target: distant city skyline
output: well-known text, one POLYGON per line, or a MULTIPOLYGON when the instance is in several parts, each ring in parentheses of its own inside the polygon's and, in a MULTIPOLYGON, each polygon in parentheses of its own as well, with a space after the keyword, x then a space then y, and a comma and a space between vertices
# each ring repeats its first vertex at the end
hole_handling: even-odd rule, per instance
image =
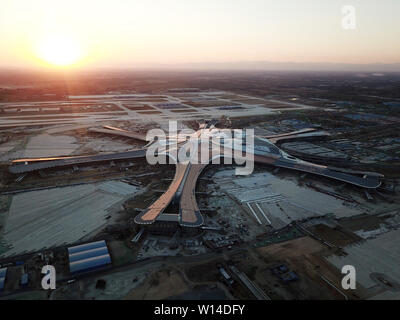
POLYGON ((400 2, 396 0, 354 0, 350 2, 339 0, 324 1, 312 0, 297 1, 293 0, 247 0, 167 0, 137 1, 119 0, 111 1, 99 0, 95 1, 3 0, 0 4, 0 68, 7 68, 136 68, 243 69, 303 70, 400 71, 400 22, 398 18, 400 11, 400 2), (349 4, 355 8, 356 29, 343 28, 342 21, 344 17, 342 7, 349 4))

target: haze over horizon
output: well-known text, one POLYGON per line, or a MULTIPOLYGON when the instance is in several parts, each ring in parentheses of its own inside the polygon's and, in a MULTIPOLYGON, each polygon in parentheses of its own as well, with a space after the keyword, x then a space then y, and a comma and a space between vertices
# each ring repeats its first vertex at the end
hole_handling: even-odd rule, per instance
POLYGON ((23 0, 19 1, 5 0, 0 3, 0 67, 25 69, 50 68, 92 69, 101 68, 132 68, 266 70, 303 70, 379 72, 400 71, 400 22, 397 18, 400 11, 400 1, 354 0, 350 3, 340 0, 325 1, 307 0, 300 2, 293 0, 253 0, 249 3, 243 0, 210 0, 196 1, 192 0, 116 1, 77 1, 23 0), (343 14, 341 9, 345 5, 353 5, 356 10, 356 29, 344 29, 342 25, 343 14))

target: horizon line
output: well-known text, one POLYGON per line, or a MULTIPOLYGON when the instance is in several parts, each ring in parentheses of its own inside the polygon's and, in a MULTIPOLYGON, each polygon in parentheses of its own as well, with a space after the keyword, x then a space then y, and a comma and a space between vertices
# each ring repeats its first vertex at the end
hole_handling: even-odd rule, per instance
POLYGON ((265 60, 255 60, 253 61, 213 62, 191 62, 176 64, 155 63, 129 64, 125 66, 118 65, 88 65, 63 67, 43 66, 0 65, 0 70, 15 71, 28 71, 64 72, 95 71, 109 70, 120 71, 192 71, 253 71, 270 71, 295 72, 299 71, 324 72, 391 72, 395 73, 400 72, 400 62, 386 63, 381 62, 363 63, 333 62, 276 62, 265 60))

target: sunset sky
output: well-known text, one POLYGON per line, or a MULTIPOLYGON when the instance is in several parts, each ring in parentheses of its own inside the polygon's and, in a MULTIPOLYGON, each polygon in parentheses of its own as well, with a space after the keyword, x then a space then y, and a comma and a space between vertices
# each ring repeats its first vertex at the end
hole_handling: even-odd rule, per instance
POLYGON ((400 63, 400 0, 354 0, 350 1, 332 0, 159 0, 17 0, 0 0, 0 67, 70 66, 81 67, 138 67, 178 65, 188 63, 210 63, 264 61, 281 62, 375 63, 400 63), (356 9, 356 30, 346 30, 342 28, 342 14, 341 9, 343 5, 353 5, 356 9))

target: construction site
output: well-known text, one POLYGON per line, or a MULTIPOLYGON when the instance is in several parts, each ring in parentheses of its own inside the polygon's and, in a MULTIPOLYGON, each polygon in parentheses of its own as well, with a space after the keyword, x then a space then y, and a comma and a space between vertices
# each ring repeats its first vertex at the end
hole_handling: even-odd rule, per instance
POLYGON ((56 101, 4 101, 0 106, 0 299, 256 299, 260 300, 321 299, 343 300, 400 298, 400 252, 396 245, 400 239, 399 193, 400 143, 397 127, 400 119, 395 112, 390 115, 374 112, 368 104, 348 106, 342 102, 281 95, 247 94, 237 90, 171 87, 158 89, 151 93, 125 91, 64 96, 56 101), (167 142, 147 140, 146 135, 151 128, 167 131, 171 120, 177 121, 179 130, 192 130, 192 135, 168 135, 180 151, 193 136, 214 136, 222 130, 254 129, 255 143, 252 153, 240 149, 242 160, 252 157, 255 167, 250 175, 236 175, 236 169, 241 167, 224 155, 218 165, 210 161, 203 163, 149 164, 145 154, 154 143, 160 143, 160 153, 172 154, 167 142), (41 290, 41 267, 45 264, 54 265, 57 271, 57 290, 50 292, 41 290), (349 264, 360 270, 356 289, 349 292, 341 289, 342 267, 349 264))

